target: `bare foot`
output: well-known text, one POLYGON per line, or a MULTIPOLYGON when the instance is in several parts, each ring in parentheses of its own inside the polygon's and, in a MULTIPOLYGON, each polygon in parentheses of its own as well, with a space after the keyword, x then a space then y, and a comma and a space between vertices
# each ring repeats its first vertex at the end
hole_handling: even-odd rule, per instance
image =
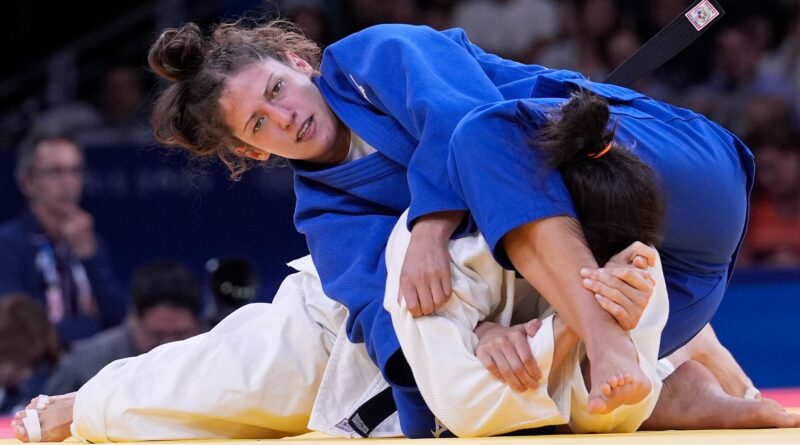
MULTIPOLYGON (((39 419, 41 430, 41 442, 59 442, 65 440, 71 436, 70 426, 73 419, 73 410, 75 393, 71 393, 64 395, 50 397, 50 402, 43 408, 38 410, 39 419)), ((22 420, 26 415, 25 410, 17 412, 12 423, 12 428, 17 438, 23 442, 29 442, 30 438, 22 420)), ((33 399, 26 409, 36 409, 38 397, 33 399)))
POLYGON ((623 333, 616 341, 595 342, 596 348, 593 355, 587 344, 587 352, 589 360, 589 373, 591 384, 588 406, 590 414, 606 414, 611 412, 619 406, 635 404, 647 397, 653 387, 650 382, 639 366, 635 347, 631 339, 623 333))
POLYGON ((687 361, 665 380, 658 402, 650 418, 642 425, 641 429, 654 430, 679 429, 737 429, 760 428, 800 428, 800 416, 788 413, 777 401, 767 399, 747 400, 727 394, 711 372, 700 363, 693 361, 687 361))

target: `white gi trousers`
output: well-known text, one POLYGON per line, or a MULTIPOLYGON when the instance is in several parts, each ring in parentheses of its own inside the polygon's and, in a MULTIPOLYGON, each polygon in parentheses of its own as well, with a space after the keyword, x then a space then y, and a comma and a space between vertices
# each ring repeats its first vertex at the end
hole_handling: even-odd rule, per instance
MULTIPOLYGON (((82 440, 94 442, 196 439, 275 438, 302 434, 312 429, 340 436, 358 437, 343 420, 364 402, 388 386, 369 358, 363 345, 349 342, 345 334, 346 308, 324 295, 314 265, 308 256, 288 264, 299 271, 284 280, 271 304, 255 303, 244 306, 226 318, 211 331, 183 341, 165 344, 139 356, 116 361, 108 365, 78 391, 74 408, 73 435, 82 440)), ((373 431, 372 436, 400 436, 396 413, 373 431)))
MULTIPOLYGON (((515 291, 515 272, 505 270, 495 261, 484 239, 477 235, 451 241, 449 245, 453 291, 450 300, 432 315, 416 318, 411 316, 404 302, 398 303, 399 275, 410 238, 404 215, 396 225, 387 245, 386 262, 388 273, 384 305, 391 315, 402 349, 425 401, 438 420, 459 437, 491 436, 521 429, 568 423, 574 432, 634 432, 649 416, 657 401, 662 384, 657 369, 660 335, 668 315, 667 293, 659 259, 652 273, 657 285, 637 327, 630 332, 638 352, 639 364, 652 385, 652 391, 645 399, 634 405, 623 405, 607 415, 589 415, 588 410, 588 395, 581 372, 580 361, 585 355, 581 346, 556 369, 551 369, 554 345, 552 308, 539 313, 543 325, 534 338, 528 339, 534 357, 543 375, 539 389, 519 393, 492 377, 476 357, 475 352, 478 341, 473 331, 480 321, 487 320, 509 326, 514 308, 520 298, 530 298, 530 289, 515 291), (548 385, 548 377, 552 378, 552 386, 548 385)), ((547 302, 542 299, 537 303, 540 307, 547 302)))

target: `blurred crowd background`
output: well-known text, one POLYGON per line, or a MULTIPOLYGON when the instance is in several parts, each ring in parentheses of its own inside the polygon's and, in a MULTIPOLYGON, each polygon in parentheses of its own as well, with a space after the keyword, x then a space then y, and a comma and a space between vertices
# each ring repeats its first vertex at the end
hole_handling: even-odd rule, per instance
MULTIPOLYGON (((242 182, 232 183, 220 166, 203 164, 156 146, 149 125, 150 107, 160 84, 146 66, 146 51, 162 29, 191 21, 204 25, 245 16, 258 20, 283 16, 295 21, 306 34, 324 46, 361 29, 379 23, 423 24, 438 29, 462 27, 473 42, 490 52, 525 63, 576 70, 599 82, 690 4, 689 0, 274 0, 180 0, 148 1, 120 0, 91 5, 90 13, 74 2, 14 2, 6 6, 8 22, 3 31, 5 62, 0 69, 0 344, 0 415, 39 392, 74 391, 106 363, 208 329, 233 309, 247 303, 269 301, 282 278, 290 272, 284 263, 306 253, 304 240, 293 230, 291 171, 271 167, 250 172, 242 182), (31 268, 52 270, 67 281, 38 281, 30 286, 9 276, 28 257, 15 244, 30 233, 47 233, 49 225, 37 220, 32 197, 66 192, 67 184, 75 190, 70 217, 54 218, 71 230, 72 236, 30 252, 31 268), (74 165, 48 168, 43 149, 21 166, 17 153, 33 136, 74 146, 74 165), (81 279, 93 285, 95 301, 82 301, 81 279), (89 241, 88 256, 61 254, 89 241)), ((756 154, 757 184, 752 197, 750 227, 737 265, 745 279, 737 292, 773 299, 768 306, 781 313, 781 304, 800 294, 800 0, 721 0, 727 16, 673 60, 633 87, 656 98, 701 112, 741 136, 756 154)), ((775 382, 800 386, 796 377, 775 382)), ((723 338, 727 331, 723 322, 715 325, 723 338)))

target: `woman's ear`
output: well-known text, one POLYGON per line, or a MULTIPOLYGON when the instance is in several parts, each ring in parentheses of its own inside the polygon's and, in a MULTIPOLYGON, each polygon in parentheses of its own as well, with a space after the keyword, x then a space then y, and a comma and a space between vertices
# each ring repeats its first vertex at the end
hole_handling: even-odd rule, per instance
POLYGON ((258 161, 264 161, 268 160, 270 155, 261 151, 257 150, 245 145, 241 145, 233 148, 233 150, 237 155, 258 161))
POLYGON ((314 71, 313 67, 304 59, 299 56, 295 53, 290 51, 286 51, 285 55, 286 55, 288 63, 291 67, 300 72, 308 76, 312 75, 314 71))

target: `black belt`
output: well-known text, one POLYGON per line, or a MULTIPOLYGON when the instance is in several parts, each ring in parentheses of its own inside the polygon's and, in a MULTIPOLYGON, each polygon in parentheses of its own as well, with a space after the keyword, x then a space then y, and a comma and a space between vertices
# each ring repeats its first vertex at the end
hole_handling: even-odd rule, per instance
POLYGON ((700 0, 695 2, 682 13, 650 39, 606 78, 604 82, 628 87, 641 78, 650 74, 659 67, 679 53, 706 31, 710 26, 718 21, 726 13, 716 0, 700 0))
POLYGON ((392 387, 387 387, 360 406, 347 420, 348 425, 363 438, 369 437, 372 431, 376 428, 390 416, 397 411, 396 405, 392 393, 392 387))

